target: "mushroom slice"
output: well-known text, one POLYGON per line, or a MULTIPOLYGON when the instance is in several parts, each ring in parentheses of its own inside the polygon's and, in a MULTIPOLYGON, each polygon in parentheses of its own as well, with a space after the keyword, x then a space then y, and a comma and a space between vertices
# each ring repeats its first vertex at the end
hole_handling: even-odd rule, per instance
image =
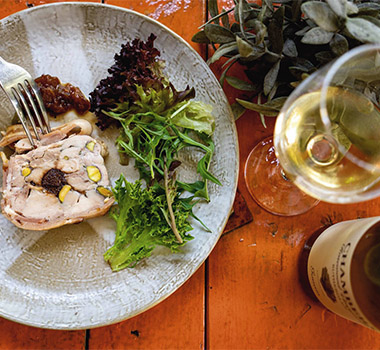
MULTIPOLYGON (((52 132, 45 134, 39 134, 40 138, 40 141, 35 140, 37 146, 43 145, 47 145, 52 143, 57 142, 73 134, 84 135, 91 135, 92 131, 92 124, 85 119, 78 118, 70 122, 61 125, 52 129, 52 132)), ((0 147, 2 147, 14 145, 16 153, 23 153, 28 151, 33 148, 30 143, 26 136, 25 132, 21 124, 16 124, 8 127, 4 136, 0 141, 0 147)), ((32 136, 35 136, 33 132, 31 132, 32 136)))

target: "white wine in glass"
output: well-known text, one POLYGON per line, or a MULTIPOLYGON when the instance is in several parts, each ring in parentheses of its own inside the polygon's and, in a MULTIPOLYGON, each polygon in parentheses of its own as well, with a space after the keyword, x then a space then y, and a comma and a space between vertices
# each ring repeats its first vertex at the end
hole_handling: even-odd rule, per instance
MULTIPOLYGON (((302 213, 315 205, 318 200, 334 203, 353 203, 371 199, 380 196, 380 45, 363 45, 348 52, 326 67, 316 72, 297 87, 287 100, 276 120, 274 136, 274 147, 276 162, 273 156, 269 166, 284 176, 278 176, 278 183, 273 183, 273 203, 278 207, 273 210, 265 203, 260 203, 260 197, 256 192, 255 198, 264 208, 278 215, 294 215, 302 213), (300 191, 290 192, 295 184, 300 191), (284 181, 290 190, 284 190, 284 181), (296 203, 291 207, 289 203, 296 203)), ((252 168, 252 160, 249 157, 246 168, 246 180, 252 194, 254 184, 253 175, 248 175, 252 168)), ((268 152, 263 157, 262 163, 268 158, 268 152)), ((253 158, 257 157, 257 150, 253 158)), ((266 172, 261 168, 261 172, 266 172)))

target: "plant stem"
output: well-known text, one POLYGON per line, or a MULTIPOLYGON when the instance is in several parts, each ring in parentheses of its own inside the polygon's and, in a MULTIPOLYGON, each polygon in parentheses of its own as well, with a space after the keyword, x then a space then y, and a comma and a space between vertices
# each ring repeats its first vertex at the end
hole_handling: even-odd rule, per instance
POLYGON ((168 209, 171 221, 171 225, 170 225, 175 236, 178 242, 182 245, 183 241, 177 229, 176 225, 175 218, 172 206, 172 199, 170 195, 169 184, 168 173, 167 168, 165 163, 164 168, 164 176, 165 188, 166 198, 168 206, 168 209))

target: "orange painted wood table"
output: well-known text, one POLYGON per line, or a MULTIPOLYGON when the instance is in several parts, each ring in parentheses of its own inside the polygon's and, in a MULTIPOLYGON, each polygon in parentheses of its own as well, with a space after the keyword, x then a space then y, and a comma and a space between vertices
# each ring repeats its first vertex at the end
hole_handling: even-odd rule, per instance
MULTIPOLYGON (((243 174, 244 163, 251 149, 258 141, 271 134, 273 130, 273 119, 264 129, 255 113, 246 113, 237 123, 240 151, 240 171, 238 189, 253 216, 253 220, 224 234, 207 260, 189 280, 171 296, 151 309, 135 317, 113 325, 88 330, 66 331, 39 329, 0 319, 0 349, 314 349, 380 349, 380 334, 345 320, 329 312, 306 296, 298 280, 297 263, 303 244, 313 231, 326 224, 359 217, 380 215, 380 199, 353 205, 336 205, 321 203, 306 214, 288 218, 275 216, 261 209, 251 198, 244 183, 243 174)), ((185 39, 205 58, 206 49, 191 42, 191 38, 206 18, 206 0, 105 0, 106 3, 135 10, 162 22, 185 39)), ((49 0, 0 0, 0 19, 31 6, 54 2, 49 0)), ((219 1, 220 7, 228 8, 234 4, 232 0, 219 1)), ((220 67, 216 65, 212 67, 218 76, 220 67)), ((232 93, 226 90, 228 97, 233 100, 232 93)))

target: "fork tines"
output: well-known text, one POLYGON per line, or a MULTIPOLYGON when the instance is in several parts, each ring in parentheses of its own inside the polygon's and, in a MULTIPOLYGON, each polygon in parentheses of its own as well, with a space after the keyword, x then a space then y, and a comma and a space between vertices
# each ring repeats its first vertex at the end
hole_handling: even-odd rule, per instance
POLYGON ((8 95, 13 94, 9 96, 13 105, 22 124, 28 138, 33 147, 35 147, 35 143, 29 126, 31 126, 37 140, 40 140, 40 133, 44 134, 51 131, 46 111, 42 100, 39 94, 37 84, 31 79, 24 79, 24 81, 18 83, 9 89, 8 95))

